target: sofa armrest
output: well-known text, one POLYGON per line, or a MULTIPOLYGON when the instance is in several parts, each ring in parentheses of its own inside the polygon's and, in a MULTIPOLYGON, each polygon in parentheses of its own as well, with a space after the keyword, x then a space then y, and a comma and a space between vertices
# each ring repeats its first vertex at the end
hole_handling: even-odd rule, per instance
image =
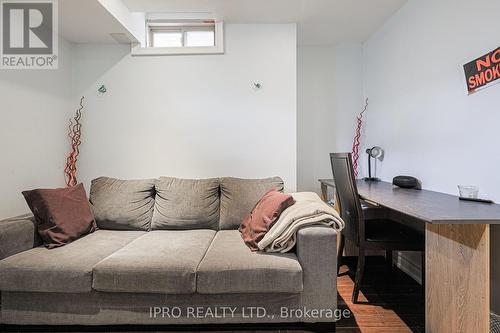
POLYGON ((0 260, 15 254, 21 252, 31 249, 41 243, 35 227, 34 217, 30 214, 20 216, 7 219, 0 221, 0 260))
MULTIPOLYGON (((335 310, 337 307, 337 290, 336 286, 337 274, 337 233, 333 228, 325 226, 310 226, 299 230, 297 236, 297 243, 296 252, 303 271, 303 281, 302 306, 311 309, 330 309, 335 310)), ((319 321, 328 321, 328 319, 324 318, 319 321)))

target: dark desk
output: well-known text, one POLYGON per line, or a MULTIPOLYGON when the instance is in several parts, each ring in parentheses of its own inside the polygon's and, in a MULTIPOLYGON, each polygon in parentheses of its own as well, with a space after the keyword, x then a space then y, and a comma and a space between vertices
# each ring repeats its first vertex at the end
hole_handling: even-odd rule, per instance
POLYGON ((500 205, 459 201, 458 197, 432 191, 395 188, 388 182, 366 182, 360 179, 357 184, 359 194, 363 199, 371 201, 398 213, 425 222, 426 262, 426 333, 445 332, 484 333, 489 332, 490 255, 490 224, 500 224, 500 205))
POLYGON ((500 205, 496 204, 489 204, 466 201, 459 200, 457 196, 426 190, 417 190, 398 188, 387 182, 367 182, 359 179, 357 182, 358 191, 361 197, 367 200, 375 202, 380 205, 413 217, 431 224, 500 224, 500 205))

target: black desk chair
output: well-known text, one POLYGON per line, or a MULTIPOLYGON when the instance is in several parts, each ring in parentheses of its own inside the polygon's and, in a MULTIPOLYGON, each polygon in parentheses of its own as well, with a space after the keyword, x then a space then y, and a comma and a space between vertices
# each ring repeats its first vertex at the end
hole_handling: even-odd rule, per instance
MULTIPOLYGON (((424 235, 405 225, 389 219, 378 218, 376 214, 368 214, 369 210, 373 209, 362 204, 358 194, 352 162, 351 153, 330 153, 333 175, 335 180, 341 217, 345 222, 345 228, 341 231, 340 245, 338 256, 338 268, 340 267, 346 238, 358 247, 359 251, 355 282, 352 298, 352 303, 357 303, 365 264, 365 252, 369 250, 385 250, 387 259, 392 267, 392 251, 422 251, 424 257, 424 235)), ((422 281, 424 281, 425 270, 422 266, 422 281)))

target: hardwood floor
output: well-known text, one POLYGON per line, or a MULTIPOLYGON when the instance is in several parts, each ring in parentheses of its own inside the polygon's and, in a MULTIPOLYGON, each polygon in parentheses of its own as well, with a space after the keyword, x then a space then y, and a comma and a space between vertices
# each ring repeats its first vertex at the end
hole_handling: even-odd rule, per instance
POLYGON ((389 333, 424 332, 425 321, 424 317, 425 307, 424 295, 421 285, 395 267, 390 275, 383 257, 368 257, 363 283, 358 304, 352 304, 351 295, 354 284, 353 280, 355 267, 354 258, 349 258, 347 265, 342 266, 337 282, 339 295, 338 299, 339 309, 350 309, 354 316, 349 319, 343 319, 337 323, 337 333, 352 333, 356 332, 369 333, 389 333))
MULTIPOLYGON (((353 288, 353 275, 355 268, 355 258, 347 258, 347 264, 341 267, 341 273, 337 281, 339 295, 338 302, 340 309, 348 309, 353 313, 349 319, 344 318, 337 323, 337 333, 405 333, 409 332, 424 333, 424 312, 425 308, 422 287, 400 270, 395 267, 390 275, 383 257, 367 257, 364 279, 358 304, 351 304, 351 295, 353 288)), ((256 330, 246 331, 242 330, 236 331, 227 330, 223 332, 252 333, 307 333, 308 331, 284 329, 280 330, 256 330)), ((106 332, 122 332, 131 330, 119 330, 107 329, 106 332)), ((90 332, 85 330, 72 329, 71 332, 90 332)), ((222 330, 213 330, 209 332, 222 332, 222 330)), ((192 331, 182 330, 186 333, 199 331, 192 331)), ((42 329, 35 332, 44 332, 42 329)), ((66 331, 60 328, 59 332, 66 331)), ((10 332, 21 332, 16 330, 10 332)), ((176 331, 174 329, 168 332, 176 331)))

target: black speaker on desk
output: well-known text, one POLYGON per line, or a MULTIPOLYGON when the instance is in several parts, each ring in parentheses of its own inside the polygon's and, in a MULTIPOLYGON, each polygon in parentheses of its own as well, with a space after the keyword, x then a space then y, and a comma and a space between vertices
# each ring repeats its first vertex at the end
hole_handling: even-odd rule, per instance
POLYGON ((417 178, 410 176, 397 176, 393 178, 393 180, 392 184, 395 186, 407 189, 421 189, 421 183, 417 178))

